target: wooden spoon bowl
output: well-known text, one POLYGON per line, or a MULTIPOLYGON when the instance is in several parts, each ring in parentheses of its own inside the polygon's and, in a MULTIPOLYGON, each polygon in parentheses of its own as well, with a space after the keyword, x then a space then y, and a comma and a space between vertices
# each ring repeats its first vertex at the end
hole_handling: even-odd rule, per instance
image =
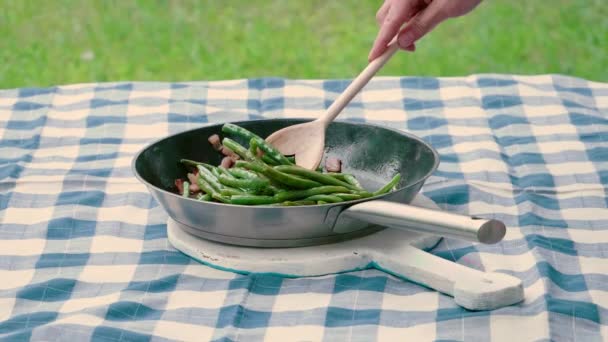
POLYGON ((340 114, 343 109, 395 53, 398 49, 395 39, 388 46, 386 51, 376 59, 369 63, 365 69, 358 75, 321 117, 311 122, 296 125, 285 128, 275 132, 266 138, 266 141, 272 145, 284 155, 295 155, 295 160, 297 165, 311 170, 316 170, 322 159, 324 150, 326 129, 329 124, 340 114))

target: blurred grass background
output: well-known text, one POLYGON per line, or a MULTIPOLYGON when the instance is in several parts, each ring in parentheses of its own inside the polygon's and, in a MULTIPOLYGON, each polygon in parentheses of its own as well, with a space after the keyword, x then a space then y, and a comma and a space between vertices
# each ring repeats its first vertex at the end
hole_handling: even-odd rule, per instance
MULTIPOLYGON (((211 80, 269 76, 293 78, 352 78, 364 67, 367 55, 377 31, 375 13, 382 0, 305 0, 301 1, 283 0, 122 0, 1 0, 0 9, 0 88, 127 80, 151 80, 166 81, 211 80)), ((608 82, 608 7, 605 0, 569 0, 535 1, 485 0, 472 14, 445 22, 420 42, 414 54, 401 54, 392 59, 380 74, 397 76, 408 75, 456 76, 480 73, 542 74, 557 73, 608 82)))

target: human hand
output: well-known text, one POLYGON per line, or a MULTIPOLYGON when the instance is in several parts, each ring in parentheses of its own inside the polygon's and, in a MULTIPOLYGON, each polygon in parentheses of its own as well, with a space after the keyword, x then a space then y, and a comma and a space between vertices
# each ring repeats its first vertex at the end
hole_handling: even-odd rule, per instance
POLYGON ((410 51, 415 51, 415 42, 433 29, 440 23, 447 19, 461 16, 468 13, 476 7, 482 0, 385 0, 383 4, 376 14, 376 18, 380 29, 370 53, 368 57, 369 61, 373 60, 382 54, 391 40, 398 34, 397 42, 400 48, 410 51), (401 28, 406 23, 405 27, 401 28))

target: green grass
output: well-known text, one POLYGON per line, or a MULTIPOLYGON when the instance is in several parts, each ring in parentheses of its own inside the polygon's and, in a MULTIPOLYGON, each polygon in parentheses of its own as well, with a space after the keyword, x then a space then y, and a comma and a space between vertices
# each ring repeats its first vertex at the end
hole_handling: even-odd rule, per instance
MULTIPOLYGON (((3 0, 0 13, 0 88, 43 86, 72 83, 129 80, 153 80, 166 81, 211 80, 271 76, 294 78, 352 78, 364 67, 367 55, 377 31, 374 16, 381 0, 306 0, 302 1, 280 0, 207 0, 136 1, 82 0, 3 0), (82 57, 92 51, 92 60, 82 57)), ((470 15, 444 23, 420 42, 415 54, 399 54, 381 71, 382 75, 460 76, 475 73, 541 74, 558 73, 608 82, 608 9, 603 0, 538 1, 487 0, 470 15)))

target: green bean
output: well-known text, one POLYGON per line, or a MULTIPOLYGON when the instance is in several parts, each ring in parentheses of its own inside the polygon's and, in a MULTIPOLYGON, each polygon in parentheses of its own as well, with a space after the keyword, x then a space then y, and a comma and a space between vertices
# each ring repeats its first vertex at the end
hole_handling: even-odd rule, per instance
MULTIPOLYGON (((223 132, 231 135, 243 137, 250 142, 250 146, 254 145, 257 151, 258 147, 261 150, 271 158, 278 162, 279 164, 290 165, 294 164, 283 155, 275 148, 266 142, 260 137, 244 128, 229 123, 223 125, 222 130, 223 132)), ((252 154, 257 155, 256 152, 252 154)))
POLYGON ((221 174, 217 167, 213 167, 215 168, 211 169, 211 173, 217 178, 219 179, 219 178, 221 174))
MULTIPOLYGON (((253 145, 258 149, 262 150, 265 154, 279 163, 279 164, 292 165, 290 161, 276 149, 269 144, 263 139, 244 128, 231 124, 224 124, 221 130, 225 133, 242 137, 248 140, 250 146, 253 145)), ((258 156, 257 154, 244 148, 235 141, 229 138, 224 138, 223 145, 227 147, 246 160, 251 161, 258 156)))
POLYGON ((263 188, 264 189, 260 189, 255 193, 267 195, 272 195, 278 192, 279 190, 268 178, 261 174, 257 174, 257 173, 240 168, 233 168, 226 170, 234 179, 251 179, 259 181, 260 180, 268 182, 268 185, 263 188))
POLYGON ((379 195, 387 193, 391 191, 397 184, 400 180, 402 176, 398 173, 393 177, 391 181, 381 188, 372 194, 375 195, 379 195))
POLYGON ((261 160, 267 164, 272 166, 276 166, 280 164, 279 163, 270 157, 266 154, 264 154, 263 156, 262 154, 261 160))
POLYGON ((324 184, 342 186, 351 190, 359 190, 358 188, 350 184, 337 179, 333 177, 297 166, 277 166, 273 168, 284 173, 293 174, 307 178, 318 182, 324 184))
POLYGON ((183 191, 182 196, 185 197, 189 197, 190 193, 190 183, 187 181, 185 181, 181 184, 183 184, 183 191))
POLYGON ((344 181, 344 176, 346 175, 342 173, 328 172, 326 173, 324 173, 324 174, 338 179, 344 181))
POLYGON ((234 167, 237 168, 244 169, 248 171, 252 171, 259 172, 263 171, 264 168, 259 164, 261 163, 254 163, 246 161, 241 160, 237 160, 235 163, 234 167))
POLYGON ((229 171, 229 170, 221 166, 217 167, 217 168, 221 174, 223 174, 232 179, 236 179, 229 171))
POLYGON ((197 199, 197 200, 202 201, 210 201, 212 198, 210 194, 206 193, 207 194, 198 194, 197 199))
POLYGON ((256 143, 258 148, 263 151, 265 155, 267 155, 276 161, 280 164, 285 165, 293 165, 293 163, 289 160, 275 148, 261 138, 256 136, 256 137, 251 138, 250 142, 251 141, 256 143))
POLYGON ((345 201, 355 200, 363 198, 364 197, 359 194, 347 193, 334 193, 336 194, 331 194, 344 200, 345 201))
POLYGON ((246 179, 260 179, 269 181, 269 185, 262 191, 260 191, 260 194, 272 195, 280 191, 275 184, 262 174, 258 174, 239 167, 235 167, 228 170, 235 178, 246 179))
POLYGON ((259 149, 257 141, 252 137, 250 140, 249 144, 250 144, 249 150, 253 156, 261 160, 267 164, 272 165, 278 165, 278 163, 268 156, 263 154, 262 152, 261 156, 259 153, 260 149, 259 149))
POLYGON ((329 172, 324 174, 327 175, 345 182, 358 187, 359 189, 363 190, 362 186, 360 184, 354 176, 350 174, 329 172))
POLYGON ((210 170, 214 168, 214 166, 204 163, 191 160, 187 159, 182 159, 181 158, 180 163, 191 166, 196 167, 200 166, 204 166, 206 169, 210 170))
POLYGON ((222 128, 222 132, 223 132, 230 135, 243 137, 244 138, 248 141, 249 141, 253 138, 258 136, 246 129, 236 125, 228 123, 225 123, 222 128))
POLYGON ((255 163, 241 161, 237 161, 236 166, 246 168, 261 173, 270 179, 287 186, 299 189, 305 189, 317 187, 323 185, 317 182, 287 174, 280 172, 269 166, 260 162, 255 163))
POLYGON ((329 203, 321 200, 316 202, 318 205, 328 204, 329 203))
POLYGON ((237 142, 229 138, 224 138, 222 142, 224 146, 228 147, 230 149, 242 158, 247 161, 253 162, 258 160, 258 158, 254 155, 247 149, 241 145, 237 142))
POLYGON ((285 157, 292 163, 295 164, 296 160, 295 162, 295 156, 289 156, 285 157))
MULTIPOLYGON (((204 179, 214 190, 214 192, 215 192, 219 191, 222 187, 222 185, 220 184, 218 179, 212 174, 213 173, 200 165, 198 165, 199 175, 199 177, 204 179)), ((207 191, 205 190, 205 192, 209 192, 207 191)))
POLYGON ((269 182, 265 180, 259 178, 255 179, 238 179, 232 178, 232 179, 225 175, 221 175, 219 179, 220 183, 231 187, 243 189, 255 190, 259 190, 264 188, 268 186, 269 182))
POLYGON ((217 200, 220 202, 229 204, 230 202, 231 204, 230 198, 222 195, 218 193, 214 193, 210 196, 212 196, 212 198, 217 200))
POLYGON ((217 191, 206 181, 201 177, 198 177, 197 180, 197 184, 198 184, 200 189, 211 196, 217 191))
POLYGON ((259 155, 258 154, 258 148, 257 143, 256 143, 252 140, 251 139, 249 149, 250 153, 251 153, 255 156, 259 155))
POLYGON ((341 202, 344 200, 343 199, 337 196, 329 195, 315 195, 305 198, 305 200, 314 201, 321 201, 329 203, 334 203, 341 202))
POLYGON ((318 187, 312 188, 304 190, 284 191, 277 194, 274 196, 281 202, 292 200, 303 199, 311 196, 324 194, 339 193, 348 192, 347 188, 339 186, 320 186, 318 187))
POLYGON ((374 194, 370 192, 366 191, 355 191, 357 192, 352 192, 359 195, 363 198, 366 198, 374 196, 374 194))
POLYGON ((357 179, 352 175, 348 174, 344 174, 344 181, 356 187, 360 190, 365 190, 361 185, 357 179))
POLYGON ((232 174, 235 178, 246 179, 254 179, 260 177, 255 173, 247 170, 243 168, 237 167, 229 169, 228 168, 228 173, 232 174))
POLYGON ((220 194, 223 196, 246 195, 247 195, 247 193, 236 189, 230 188, 222 188, 224 189, 220 190, 220 194))
POLYGON ((264 165, 265 167, 262 173, 269 178, 287 186, 298 189, 308 189, 318 187, 322 185, 321 183, 292 175, 287 174, 276 170, 270 166, 264 165))
POLYGON ((271 205, 273 206, 300 206, 313 205, 317 203, 314 201, 287 201, 279 203, 273 204, 271 205))
POLYGON ((271 204, 279 202, 275 196, 269 196, 247 195, 235 195, 230 198, 230 203, 234 204, 243 205, 258 205, 271 204))

